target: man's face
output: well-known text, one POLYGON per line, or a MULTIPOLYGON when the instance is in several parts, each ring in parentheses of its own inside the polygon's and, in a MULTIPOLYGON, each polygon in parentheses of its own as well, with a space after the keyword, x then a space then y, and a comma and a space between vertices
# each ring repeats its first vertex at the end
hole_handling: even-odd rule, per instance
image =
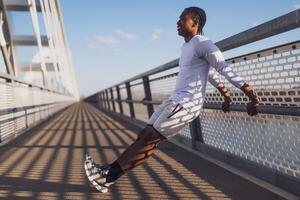
POLYGON ((180 35, 184 37, 190 35, 196 30, 196 32, 198 28, 197 24, 193 21, 192 16, 189 12, 183 11, 179 18, 178 22, 177 23, 177 27, 178 35, 180 35))

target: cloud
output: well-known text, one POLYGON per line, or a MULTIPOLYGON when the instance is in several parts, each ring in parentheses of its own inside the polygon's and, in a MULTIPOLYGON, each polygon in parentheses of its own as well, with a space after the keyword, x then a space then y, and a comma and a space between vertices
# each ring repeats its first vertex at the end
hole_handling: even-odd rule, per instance
POLYGON ((104 49, 108 47, 117 52, 122 50, 121 49, 120 47, 123 40, 135 40, 139 38, 139 36, 134 34, 129 33, 121 29, 115 29, 113 33, 112 34, 108 36, 98 35, 91 36, 91 37, 87 39, 88 43, 88 47, 93 48, 100 49, 104 49))
POLYGON ((121 29, 115 29, 115 34, 116 34, 121 37, 129 40, 135 40, 139 38, 139 36, 134 34, 129 33, 121 29))
POLYGON ((121 41, 117 38, 113 36, 93 35, 95 36, 93 36, 87 39, 88 43, 87 42, 88 47, 94 49, 103 50, 107 51, 107 49, 111 49, 112 51, 117 52, 121 51, 120 47, 121 41))
POLYGON ((158 28, 154 28, 152 31, 150 39, 150 41, 153 41, 158 40, 162 37, 168 35, 166 36, 174 35, 175 33, 175 31, 164 29, 158 28))
POLYGON ((99 44, 102 45, 107 45, 109 46, 114 45, 118 45, 120 44, 120 40, 113 36, 109 36, 95 35, 96 36, 92 36, 91 41, 93 43, 99 44))
POLYGON ((300 4, 294 4, 293 7, 295 9, 299 9, 300 8, 300 4))
POLYGON ((161 29, 156 28, 152 30, 151 38, 152 40, 156 40, 160 39, 160 38, 162 31, 161 29))

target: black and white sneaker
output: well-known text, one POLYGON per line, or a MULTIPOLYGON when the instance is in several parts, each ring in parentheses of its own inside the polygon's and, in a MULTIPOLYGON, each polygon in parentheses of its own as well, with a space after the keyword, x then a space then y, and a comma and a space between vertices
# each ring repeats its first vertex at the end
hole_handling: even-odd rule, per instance
POLYGON ((113 182, 107 183, 106 180, 106 178, 110 168, 110 166, 108 165, 101 166, 95 163, 91 157, 87 153, 86 158, 84 165, 86 174, 89 180, 93 185, 96 189, 102 193, 104 193, 108 192, 108 187, 113 184, 115 183, 113 182))

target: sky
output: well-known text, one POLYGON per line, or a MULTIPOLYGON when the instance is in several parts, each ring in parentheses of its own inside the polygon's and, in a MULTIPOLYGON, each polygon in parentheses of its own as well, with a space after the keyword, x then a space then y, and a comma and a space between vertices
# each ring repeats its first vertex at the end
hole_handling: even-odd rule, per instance
MULTIPOLYGON (((131 0, 122 1, 112 0, 79 0, 75 1, 65 0, 60 0, 66 35, 71 53, 80 95, 87 96, 139 74, 180 57, 180 48, 183 43, 183 38, 177 35, 176 28, 176 23, 183 9, 190 6, 197 6, 203 8, 207 15, 207 22, 204 28, 204 34, 214 42, 216 42, 248 29, 294 10, 300 8, 300 0, 189 0, 153 0, 149 1, 131 0)), ((300 39, 300 28, 282 34, 232 50, 224 52, 225 57, 228 58, 300 39)))

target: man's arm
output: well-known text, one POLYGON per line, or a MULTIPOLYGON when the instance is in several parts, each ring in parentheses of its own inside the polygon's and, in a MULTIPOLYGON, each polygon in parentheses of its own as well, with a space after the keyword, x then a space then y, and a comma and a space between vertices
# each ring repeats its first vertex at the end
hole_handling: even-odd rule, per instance
POLYGON ((222 104, 222 109, 224 113, 229 112, 230 110, 230 106, 231 100, 229 91, 227 89, 224 84, 220 81, 218 76, 216 74, 210 73, 208 76, 208 80, 214 87, 218 89, 221 94, 224 98, 224 102, 222 104))
POLYGON ((257 110, 256 109, 259 103, 259 98, 254 92, 250 85, 245 82, 239 75, 235 73, 225 60, 223 55, 222 53, 216 45, 210 40, 206 40, 201 42, 200 41, 199 48, 197 48, 199 56, 200 56, 204 57, 209 64, 211 66, 216 69, 216 71, 222 75, 231 83, 238 88, 242 90, 245 94, 245 95, 249 97, 250 101, 247 105, 247 113, 252 116, 257 114, 257 110))

